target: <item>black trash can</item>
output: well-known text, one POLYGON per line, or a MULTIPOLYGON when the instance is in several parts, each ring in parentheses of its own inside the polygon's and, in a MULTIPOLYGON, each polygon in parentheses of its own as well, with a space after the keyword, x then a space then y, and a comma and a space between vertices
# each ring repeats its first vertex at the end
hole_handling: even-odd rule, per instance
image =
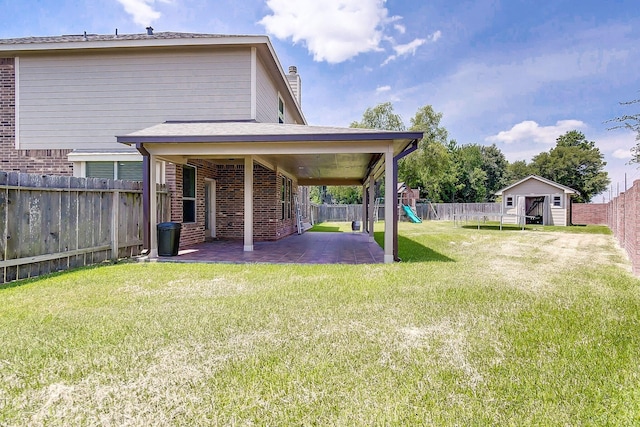
POLYGON ((158 256, 176 256, 178 253, 181 228, 181 224, 173 222, 166 222, 157 224, 158 250, 158 256))

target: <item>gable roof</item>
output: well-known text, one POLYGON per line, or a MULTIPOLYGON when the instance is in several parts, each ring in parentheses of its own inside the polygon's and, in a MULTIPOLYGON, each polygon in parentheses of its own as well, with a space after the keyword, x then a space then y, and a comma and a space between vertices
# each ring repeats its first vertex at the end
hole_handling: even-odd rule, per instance
POLYGON ((257 39, 267 39, 267 36, 245 35, 232 35, 197 33, 165 32, 158 32, 150 35, 145 33, 141 34, 78 34, 55 36, 42 36, 0 39, 0 51, 9 51, 13 50, 26 51, 64 49, 71 49, 75 47, 89 48, 106 47, 114 47, 118 45, 122 47, 147 45, 148 46, 194 45, 211 44, 243 44, 250 40, 255 43, 257 39))
POLYGON ((580 193, 576 190, 548 179, 535 175, 531 175, 514 183, 502 189, 495 193, 495 195, 500 196, 504 193, 513 188, 525 182, 533 179, 543 183, 557 188, 565 194, 574 194, 579 195, 580 193))
POLYGON ((109 34, 105 35, 89 34, 85 34, 4 39, 0 39, 0 57, 11 57, 45 55, 62 52, 66 53, 70 52, 90 54, 100 52, 131 52, 161 49, 169 50, 181 48, 204 49, 235 47, 254 48, 267 69, 271 73, 278 88, 283 94, 288 105, 295 105, 300 122, 307 123, 299 101, 290 84, 268 36, 264 35, 238 35, 195 33, 165 32, 134 34, 109 34))

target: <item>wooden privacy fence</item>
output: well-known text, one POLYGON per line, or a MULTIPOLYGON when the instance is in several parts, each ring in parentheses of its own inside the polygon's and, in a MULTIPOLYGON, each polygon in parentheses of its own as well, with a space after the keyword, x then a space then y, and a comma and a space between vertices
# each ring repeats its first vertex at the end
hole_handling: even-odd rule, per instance
MULTIPOLYGON (((0 172, 0 283, 8 282, 72 268, 139 255, 142 249, 143 224, 142 215, 142 183, 138 182, 102 179, 0 172)), ((158 219, 167 218, 169 210, 169 199, 164 188, 159 188, 158 219)))
MULTIPOLYGON (((501 203, 418 203, 416 206, 417 216, 424 220, 454 220, 454 216, 460 216, 465 214, 478 213, 482 213, 487 215, 487 220, 492 220, 499 221, 499 217, 496 215, 501 213, 501 203)), ((312 217, 314 222, 340 221, 362 221, 362 204, 344 205, 319 205, 311 204, 312 217)), ((384 220, 384 203, 378 206, 378 220, 384 220)), ((402 211, 400 217, 404 217, 402 211)))

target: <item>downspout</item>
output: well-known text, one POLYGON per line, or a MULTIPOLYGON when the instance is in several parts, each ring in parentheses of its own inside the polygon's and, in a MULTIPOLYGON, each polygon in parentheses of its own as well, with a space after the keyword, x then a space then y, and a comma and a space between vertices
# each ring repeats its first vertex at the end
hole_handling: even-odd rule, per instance
MULTIPOLYGON (((393 188, 392 186, 393 196, 393 254, 395 262, 402 262, 398 255, 398 219, 399 221, 398 210, 397 183, 398 183, 398 161, 407 155, 417 150, 419 141, 415 139, 400 153, 393 158, 393 188)), ((385 188, 385 195, 388 190, 389 189, 385 188)))
POLYGON ((143 249, 150 250, 150 233, 151 229, 150 222, 150 193, 151 189, 150 176, 150 154, 144 147, 142 143, 137 143, 136 148, 143 157, 143 162, 142 166, 143 172, 143 249))

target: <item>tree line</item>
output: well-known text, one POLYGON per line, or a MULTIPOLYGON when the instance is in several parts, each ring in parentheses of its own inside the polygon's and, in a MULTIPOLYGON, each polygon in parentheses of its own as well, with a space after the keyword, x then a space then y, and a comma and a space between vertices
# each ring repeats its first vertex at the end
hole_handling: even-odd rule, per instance
MULTIPOLYGON (((450 138, 447 129, 440 125, 443 114, 435 111, 430 104, 419 108, 411 120, 408 130, 424 132, 424 138, 420 141, 418 149, 401 160, 398 166, 398 179, 412 188, 420 188, 420 198, 434 202, 492 202, 496 200, 495 192, 532 174, 538 175, 577 190, 581 194, 576 198, 576 202, 586 202, 606 189, 610 182, 605 166, 604 156, 592 141, 587 140, 584 134, 575 129, 557 137, 556 146, 533 157, 530 163, 522 160, 509 162, 497 145, 461 144, 450 138)), ((400 116, 394 112, 392 103, 388 102, 366 109, 361 121, 351 123, 350 127, 402 131, 407 129, 400 116)), ((317 203, 362 203, 362 191, 360 187, 316 187, 311 190, 312 200, 317 203)))

